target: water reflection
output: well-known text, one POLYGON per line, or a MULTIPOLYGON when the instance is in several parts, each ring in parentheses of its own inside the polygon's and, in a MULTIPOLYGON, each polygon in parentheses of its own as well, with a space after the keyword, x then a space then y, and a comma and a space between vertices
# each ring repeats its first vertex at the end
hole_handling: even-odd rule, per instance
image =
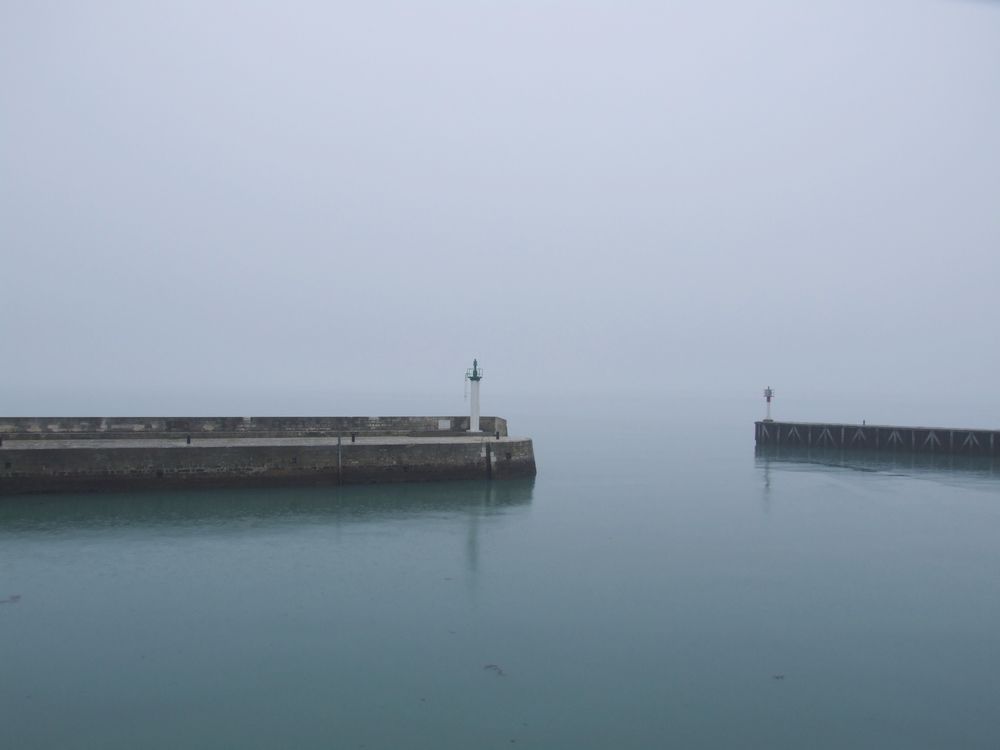
POLYGON ((763 461, 763 479, 762 502, 762 510, 765 515, 769 515, 771 507, 770 499, 771 491, 771 479, 770 472, 771 470, 770 461, 763 461))
POLYGON ((474 518, 531 503, 535 479, 499 481, 472 481, 310 488, 215 490, 67 495, 10 496, 0 498, 0 531, 58 531, 82 528, 187 526, 236 522, 307 522, 334 523, 394 519, 439 514, 470 514, 474 518))
POLYGON ((1000 466, 994 458, 973 456, 906 453, 874 453, 825 448, 759 447, 755 448, 755 464, 764 471, 765 494, 770 486, 770 468, 823 467, 836 468, 864 472, 880 472, 901 475, 943 475, 951 473, 959 473, 967 477, 989 480, 1000 480, 1000 466))

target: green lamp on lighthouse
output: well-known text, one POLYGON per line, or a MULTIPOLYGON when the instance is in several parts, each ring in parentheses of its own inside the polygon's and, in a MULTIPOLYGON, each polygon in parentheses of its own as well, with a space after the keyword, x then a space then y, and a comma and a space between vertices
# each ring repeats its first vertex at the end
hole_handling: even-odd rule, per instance
POLYGON ((474 358, 473 367, 466 372, 466 378, 470 383, 470 432, 480 432, 480 413, 479 390, 480 382, 483 377, 483 371, 479 368, 477 359, 474 358))

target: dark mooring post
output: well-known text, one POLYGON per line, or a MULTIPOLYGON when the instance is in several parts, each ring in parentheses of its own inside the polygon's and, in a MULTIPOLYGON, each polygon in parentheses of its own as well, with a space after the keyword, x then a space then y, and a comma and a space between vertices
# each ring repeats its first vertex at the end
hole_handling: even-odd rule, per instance
POLYGON ((187 435, 186 438, 186 444, 189 445, 192 443, 191 435, 187 435))
POLYGON ((351 435, 351 441, 352 443, 356 442, 356 434, 358 433, 352 432, 351 435))

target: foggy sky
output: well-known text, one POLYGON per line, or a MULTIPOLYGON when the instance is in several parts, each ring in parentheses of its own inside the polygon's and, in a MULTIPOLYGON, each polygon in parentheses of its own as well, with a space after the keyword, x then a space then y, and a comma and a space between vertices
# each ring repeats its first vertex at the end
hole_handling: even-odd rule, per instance
POLYGON ((267 393, 315 393, 317 414, 351 394, 423 393, 461 407, 462 374, 475 355, 485 364, 484 408, 565 388, 572 393, 750 394, 766 385, 803 402, 839 394, 965 400, 1000 418, 1000 4, 901 0, 730 2, 433 1, 415 2, 57 2, 0 0, 0 414, 93 412, 93 394, 130 391, 132 411, 157 412, 165 393, 220 393, 219 408, 170 400, 179 412, 223 412, 236 405, 220 396, 238 391, 246 413, 268 411, 267 393))

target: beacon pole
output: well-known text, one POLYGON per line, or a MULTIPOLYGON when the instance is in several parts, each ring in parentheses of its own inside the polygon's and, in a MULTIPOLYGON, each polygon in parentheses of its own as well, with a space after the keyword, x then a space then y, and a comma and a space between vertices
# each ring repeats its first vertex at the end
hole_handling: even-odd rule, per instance
POLYGON ((480 382, 483 376, 483 372, 478 366, 478 360, 474 359, 473 367, 466 372, 466 378, 470 383, 470 432, 480 432, 480 411, 479 390, 480 382))
POLYGON ((771 403, 774 393, 770 386, 767 386, 764 391, 764 396, 766 400, 766 416, 764 421, 773 421, 771 418, 771 403))

